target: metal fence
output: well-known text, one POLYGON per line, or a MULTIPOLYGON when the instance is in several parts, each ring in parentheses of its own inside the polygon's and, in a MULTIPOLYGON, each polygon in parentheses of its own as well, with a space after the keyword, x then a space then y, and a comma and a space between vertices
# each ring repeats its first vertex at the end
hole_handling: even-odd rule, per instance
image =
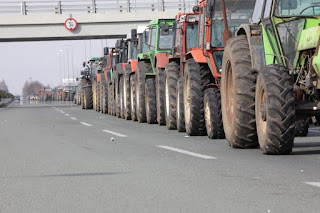
POLYGON ((58 14, 91 13, 120 13, 131 12, 154 11, 172 11, 191 12, 194 5, 197 5, 198 1, 196 0, 74 0, 52 1, 35 1, 37 0, 31 1, 16 1, 0 2, 0 15, 23 15, 46 14, 58 14))

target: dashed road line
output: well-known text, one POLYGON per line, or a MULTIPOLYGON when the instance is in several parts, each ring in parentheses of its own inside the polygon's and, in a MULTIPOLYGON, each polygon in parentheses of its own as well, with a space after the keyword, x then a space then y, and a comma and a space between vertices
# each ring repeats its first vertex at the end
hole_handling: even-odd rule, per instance
POLYGON ((305 184, 313 186, 320 187, 320 182, 302 182, 305 184))
POLYGON ((70 117, 70 119, 75 120, 76 120, 78 119, 74 117, 70 117))
POLYGON ((185 154, 192 156, 197 157, 204 159, 213 160, 213 159, 217 159, 216 157, 208 156, 209 155, 204 155, 188 151, 172 147, 160 145, 157 146, 157 147, 165 149, 172 151, 173 151, 185 154))
POLYGON ((101 130, 104 132, 115 135, 121 137, 127 137, 129 136, 119 133, 108 130, 101 130))
POLYGON ((80 124, 87 126, 94 126, 90 124, 85 122, 80 122, 80 124))
POLYGON ((69 117, 71 115, 68 114, 64 114, 69 117))

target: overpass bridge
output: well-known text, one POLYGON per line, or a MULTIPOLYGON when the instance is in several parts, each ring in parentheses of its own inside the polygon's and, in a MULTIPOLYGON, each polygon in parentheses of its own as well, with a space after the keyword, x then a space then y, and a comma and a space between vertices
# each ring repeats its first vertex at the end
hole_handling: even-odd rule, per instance
POLYGON ((174 18, 178 12, 188 12, 192 11, 192 7, 197 4, 197 0, 81 0, 45 1, 20 1, 0 2, 0 42, 35 41, 64 40, 98 39, 119 38, 124 38, 130 30, 140 25, 146 25, 150 20, 158 18, 174 18), (71 31, 66 28, 65 23, 68 18, 73 18, 77 23, 77 28, 71 31))

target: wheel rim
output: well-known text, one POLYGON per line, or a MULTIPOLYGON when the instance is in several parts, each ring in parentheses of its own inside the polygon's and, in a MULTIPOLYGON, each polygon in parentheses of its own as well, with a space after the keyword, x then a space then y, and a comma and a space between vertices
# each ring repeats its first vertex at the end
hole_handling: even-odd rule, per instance
POLYGON ((149 97, 148 99, 149 95, 148 97, 148 92, 147 88, 145 92, 146 98, 146 115, 148 119, 149 115, 148 117, 149 113, 149 103, 148 105, 149 101, 149 97))
POLYGON ((133 87, 131 87, 131 92, 130 90, 131 96, 130 98, 131 102, 131 107, 132 113, 134 109, 133 104, 134 99, 133 94, 133 87))
POLYGON ((225 87, 226 89, 226 109, 227 121, 230 127, 233 123, 233 116, 234 112, 233 103, 233 95, 232 97, 233 89, 233 77, 231 64, 232 63, 228 62, 226 73, 225 87))
POLYGON ((124 81, 123 86, 123 99, 124 109, 126 109, 127 102, 126 99, 126 81, 124 81))
POLYGON ((169 95, 168 82, 166 78, 165 87, 165 94, 166 98, 165 96, 166 100, 166 115, 169 116, 169 95))
POLYGON ((139 88, 139 84, 137 84, 136 87, 136 103, 137 111, 139 111, 140 104, 139 97, 140 93, 139 88))
POLYGON ((180 89, 178 86, 177 90, 178 88, 177 97, 177 111, 176 114, 177 112, 176 118, 177 116, 177 127, 179 124, 178 120, 179 122, 180 119, 180 89))
POLYGON ((122 94, 123 90, 122 92, 120 88, 119 94, 120 102, 120 109, 122 112, 123 108, 123 92, 122 94))
POLYGON ((204 109, 205 122, 207 130, 208 131, 212 132, 211 131, 212 127, 211 122, 211 118, 210 113, 211 115, 209 103, 207 99, 205 102, 205 111, 204 109))
POLYGON ((190 92, 188 88, 189 88, 189 79, 187 74, 186 76, 186 81, 185 79, 186 84, 184 88, 184 97, 185 101, 184 99, 185 107, 185 123, 188 124, 190 120, 190 100, 191 102, 190 96, 190 92))
POLYGON ((267 124, 267 120, 266 103, 266 96, 264 88, 262 87, 259 92, 258 97, 258 101, 256 111, 257 109, 257 123, 258 133, 263 133, 264 136, 266 134, 267 124))

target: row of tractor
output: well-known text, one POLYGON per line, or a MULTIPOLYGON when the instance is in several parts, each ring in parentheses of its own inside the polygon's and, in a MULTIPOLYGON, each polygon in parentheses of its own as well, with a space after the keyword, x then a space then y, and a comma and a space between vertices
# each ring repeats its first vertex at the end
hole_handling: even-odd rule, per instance
POLYGON ((310 117, 315 118, 320 114, 320 57, 319 53, 320 21, 320 4, 313 1, 281 0, 203 0, 194 8, 192 13, 178 13, 174 19, 154 19, 146 26, 140 26, 129 33, 126 39, 117 40, 114 48, 104 47, 104 57, 94 58, 83 64, 84 68, 77 92, 77 102, 84 109, 92 109, 128 120, 144 123, 166 125, 168 129, 186 133, 191 136, 207 135, 212 139, 227 139, 232 148, 252 148, 259 147, 266 154, 289 154, 292 150, 295 135, 307 135, 310 117))
POLYGON ((75 96, 76 92, 76 86, 60 86, 53 89, 51 88, 45 88, 39 89, 38 94, 31 95, 29 98, 29 100, 49 101, 74 101, 75 96))

